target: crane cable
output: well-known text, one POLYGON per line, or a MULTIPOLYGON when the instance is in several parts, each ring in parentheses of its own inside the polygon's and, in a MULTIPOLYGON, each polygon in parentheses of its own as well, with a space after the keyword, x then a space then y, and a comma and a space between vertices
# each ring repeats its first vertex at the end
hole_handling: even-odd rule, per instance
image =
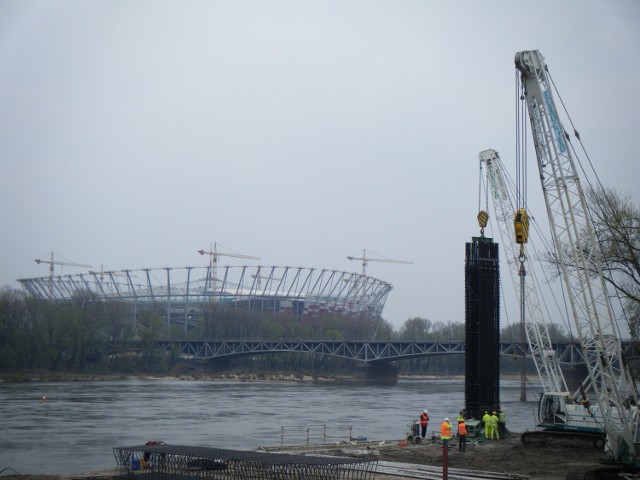
POLYGON ((516 209, 527 208, 526 202, 527 194, 526 188, 527 184, 527 126, 527 115, 525 95, 526 95, 524 83, 520 85, 518 72, 516 72, 516 150, 516 209))
POLYGON ((515 80, 516 108, 516 197, 516 210, 514 218, 514 230, 516 241, 520 246, 519 259, 520 265, 518 273, 520 280, 519 298, 520 314, 520 340, 522 352, 521 365, 521 385, 520 402, 527 402, 526 385, 525 357, 526 309, 526 267, 525 244, 528 240, 528 217, 526 209, 527 190, 527 174, 526 127, 527 123, 526 114, 524 83, 520 85, 518 72, 516 72, 515 80))
MULTIPOLYGON (((556 268, 555 276, 550 276, 547 268, 542 268, 538 272, 543 278, 540 282, 537 278, 536 270, 528 270, 529 278, 534 284, 539 292, 542 292, 542 284, 549 286, 548 293, 554 302, 547 302, 547 296, 543 294, 540 298, 547 318, 551 319, 553 317, 549 303, 555 308, 556 314, 560 316, 562 324, 568 333, 570 341, 576 341, 572 325, 568 318, 569 312, 565 290, 562 288, 558 289, 562 295, 560 300, 556 294, 556 289, 551 287, 555 278, 560 276, 559 268, 556 268)), ((530 217, 530 225, 535 231, 537 235, 533 238, 529 238, 530 251, 538 252, 540 248, 544 251, 551 252, 554 248, 550 240, 540 224, 536 221, 535 217, 530 217), (534 239, 539 239, 543 247, 538 248, 534 244, 534 239)), ((515 198, 515 182, 506 169, 501 169, 511 196, 515 198)), ((539 254, 534 257, 540 262, 539 254)), ((511 338, 512 343, 516 342, 511 338)), ((529 259, 533 258, 529 255, 529 259)))
POLYGON ((484 184, 484 178, 482 170, 482 160, 479 163, 479 173, 478 196, 478 211, 477 220, 479 224, 481 236, 484 237, 484 230, 488 223, 489 218, 488 211, 488 193, 489 187, 484 184), (483 210, 482 206, 482 196, 483 190, 485 195, 485 205, 483 210))

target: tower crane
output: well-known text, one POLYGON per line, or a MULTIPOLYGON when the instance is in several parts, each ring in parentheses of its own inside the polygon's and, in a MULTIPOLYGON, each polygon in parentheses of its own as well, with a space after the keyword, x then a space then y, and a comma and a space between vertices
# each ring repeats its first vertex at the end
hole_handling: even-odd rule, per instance
MULTIPOLYGON (((539 403, 537 423, 544 430, 525 432, 522 437, 523 443, 538 443, 559 435, 571 435, 575 442, 582 440, 585 446, 602 445, 602 419, 597 405, 588 409, 583 404, 574 402, 578 395, 569 392, 558 358, 552 344, 548 328, 548 321, 543 314, 534 271, 524 246, 525 242, 519 244, 518 240, 528 240, 525 226, 517 223, 523 216, 524 207, 516 210, 512 193, 515 187, 508 183, 504 166, 497 151, 490 149, 479 152, 480 163, 486 165, 487 184, 491 192, 498 227, 514 287, 519 286, 519 300, 523 329, 543 390, 539 403), (527 275, 533 280, 525 281, 527 275)), ((521 394, 521 400, 527 399, 524 390, 521 394)))
POLYGON ((347 256, 347 260, 357 260, 362 261, 362 278, 364 279, 366 276, 366 272, 367 266, 370 261, 382 262, 395 263, 407 264, 411 264, 414 262, 408 261, 398 260, 394 260, 386 258, 367 257, 367 250, 363 248, 363 253, 361 257, 347 256))
POLYGON ((591 384, 601 413, 606 434, 605 456, 609 461, 630 466, 640 466, 640 438, 638 434, 638 398, 633 378, 623 357, 620 332, 612 308, 604 279, 602 263, 587 202, 575 164, 569 137, 558 116, 545 61, 539 50, 516 52, 515 65, 519 74, 522 103, 526 103, 537 160, 538 169, 558 268, 565 287, 575 327, 583 350, 591 384))
POLYGON ((268 288, 270 283, 279 282, 283 280, 282 278, 276 277, 273 276, 273 272, 274 268, 272 266, 272 270, 270 275, 260 275, 259 273, 250 275, 252 278, 256 279, 256 287, 258 291, 262 290, 262 280, 267 280, 265 285, 265 289, 268 288))
POLYGON ((54 252, 51 252, 50 260, 37 259, 33 260, 38 264, 49 264, 49 281, 50 297, 53 298, 53 285, 54 269, 54 265, 67 266, 71 266, 89 268, 94 268, 90 265, 84 264, 65 261, 55 260, 54 256, 54 252))
POLYGON ((222 256, 240 258, 256 260, 260 260, 260 257, 239 254, 235 253, 225 252, 219 252, 217 249, 217 243, 215 242, 210 246, 210 250, 206 251, 204 249, 198 250, 198 253, 202 255, 209 255, 210 259, 210 266, 209 266, 211 277, 211 287, 212 295, 215 295, 216 289, 217 271, 217 267, 218 257, 222 256))

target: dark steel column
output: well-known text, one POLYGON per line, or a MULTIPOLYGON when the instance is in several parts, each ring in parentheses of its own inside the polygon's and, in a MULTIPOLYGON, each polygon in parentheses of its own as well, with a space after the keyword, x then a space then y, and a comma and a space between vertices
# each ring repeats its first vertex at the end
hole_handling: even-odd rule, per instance
POLYGON ((467 418, 481 419, 485 411, 497 410, 500 404, 499 385, 499 337, 500 333, 499 312, 499 245, 490 238, 482 237, 472 237, 472 242, 466 244, 465 282, 465 410, 467 418))

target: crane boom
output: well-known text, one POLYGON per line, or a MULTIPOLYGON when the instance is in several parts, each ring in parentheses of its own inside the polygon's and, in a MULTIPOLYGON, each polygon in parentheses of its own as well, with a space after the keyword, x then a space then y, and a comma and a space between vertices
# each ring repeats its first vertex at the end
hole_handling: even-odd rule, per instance
MULTIPOLYGON (((542 311, 539 297, 535 282, 525 282, 524 308, 527 314, 524 329, 531 352, 544 392, 568 392, 567 385, 561 369, 559 360, 552 346, 551 338, 542 311)), ((490 187, 498 226, 509 269, 514 287, 519 283, 518 279, 520 272, 520 254, 518 244, 513 240, 512 229, 515 206, 507 182, 503 164, 497 151, 490 149, 480 152, 479 161, 487 166, 487 182, 490 187)), ((524 256, 523 260, 529 275, 533 274, 528 255, 524 256)))
POLYGON ((54 265, 58 265, 71 266, 91 268, 93 267, 90 265, 72 262, 63 261, 55 260, 54 257, 54 251, 51 254, 50 260, 34 259, 35 263, 40 264, 50 264, 50 270, 53 270, 54 265))
POLYGON ((573 318, 586 361, 589 374, 604 420, 608 452, 616 462, 636 463, 635 437, 637 426, 637 396, 631 375, 623 359, 620 335, 607 292, 602 271, 602 265, 586 200, 575 165, 567 135, 558 116, 543 56, 536 50, 516 53, 515 64, 518 71, 531 125, 539 173, 558 267, 566 288, 573 318))
POLYGON ((210 248, 210 250, 206 251, 203 249, 196 251, 201 255, 209 255, 210 259, 211 288, 211 290, 215 296, 216 289, 217 271, 217 267, 218 257, 223 256, 256 260, 260 260, 260 257, 246 255, 234 253, 226 252, 219 252, 217 249, 217 244, 215 241, 210 248))
POLYGON ((347 256, 347 260, 357 260, 362 261, 362 277, 366 277, 366 270, 368 262, 372 261, 394 263, 407 264, 411 264, 414 262, 409 261, 388 259, 386 258, 367 257, 367 250, 363 248, 363 253, 361 257, 347 256))
POLYGON ((54 284, 53 280, 54 274, 54 265, 71 266, 89 268, 93 267, 90 265, 72 262, 57 260, 55 260, 54 256, 54 252, 51 251, 50 260, 37 259, 33 260, 38 264, 49 264, 49 287, 52 298, 53 296, 53 292, 54 284))

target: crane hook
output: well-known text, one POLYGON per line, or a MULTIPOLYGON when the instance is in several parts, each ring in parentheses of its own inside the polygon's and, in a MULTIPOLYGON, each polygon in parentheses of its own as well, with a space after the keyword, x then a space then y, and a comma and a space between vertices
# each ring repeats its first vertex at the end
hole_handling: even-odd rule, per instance
POLYGON ((484 210, 482 210, 478 213, 477 218, 478 222, 481 229, 481 235, 484 236, 484 229, 487 225, 489 217, 488 213, 484 210))

